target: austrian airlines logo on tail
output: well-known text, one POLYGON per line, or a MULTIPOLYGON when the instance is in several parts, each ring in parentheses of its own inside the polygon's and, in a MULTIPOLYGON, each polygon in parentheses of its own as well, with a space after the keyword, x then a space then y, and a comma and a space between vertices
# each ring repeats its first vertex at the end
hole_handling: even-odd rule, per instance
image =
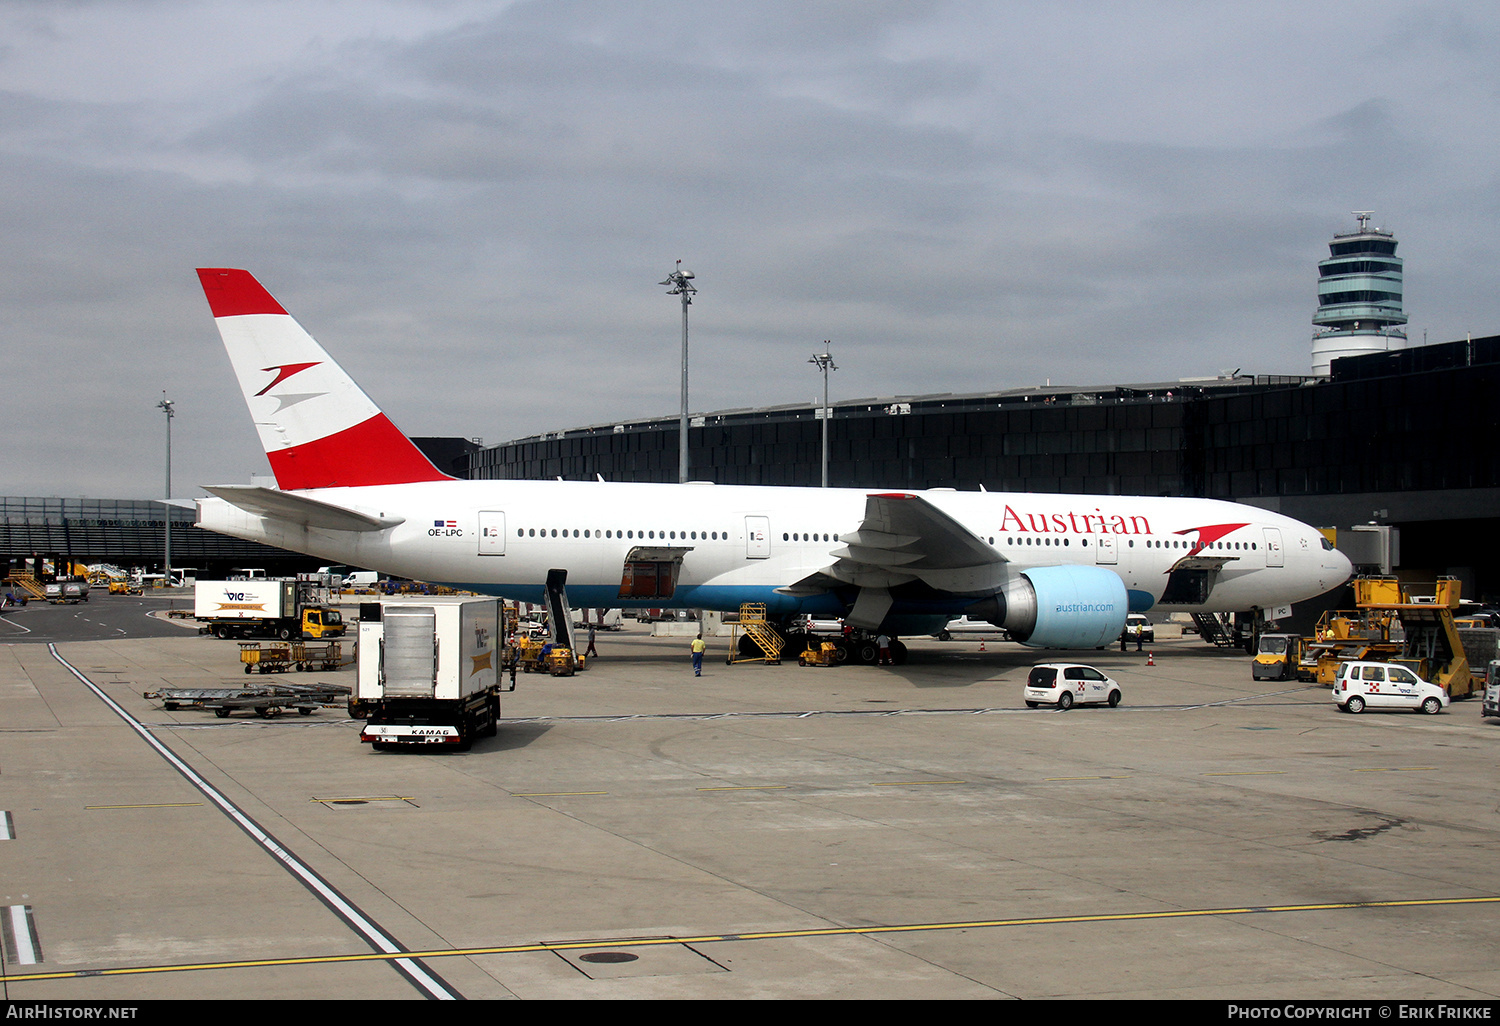
POLYGON ((318 366, 322 361, 307 362, 278 365, 262 368, 265 372, 276 371, 276 375, 273 380, 257 393, 255 393, 256 397, 264 396, 275 386, 293 375, 314 366, 318 366))

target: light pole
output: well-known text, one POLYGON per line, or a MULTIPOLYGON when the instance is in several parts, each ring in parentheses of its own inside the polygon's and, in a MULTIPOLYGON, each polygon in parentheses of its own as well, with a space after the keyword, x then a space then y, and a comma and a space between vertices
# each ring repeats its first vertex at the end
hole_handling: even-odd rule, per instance
POLYGON ((681 405, 679 435, 679 483, 685 483, 688 479, 689 472, 688 451, 688 307, 691 302, 691 296, 698 290, 690 283, 694 276, 693 272, 682 270, 680 258, 675 269, 661 285, 671 285, 667 295, 681 295, 682 314, 681 391, 681 405))
MULTIPOLYGON (((174 415, 174 403, 167 398, 164 389, 162 399, 156 406, 166 414, 166 445, 165 498, 171 500, 171 422, 174 415)), ((171 539, 170 516, 171 506, 169 502, 163 505, 165 510, 164 525, 164 586, 171 587, 171 539)))
POLYGON ((826 340, 823 354, 814 354, 808 362, 817 365, 823 374, 823 401, 820 413, 823 422, 822 433, 821 487, 828 488, 829 440, 829 421, 832 415, 828 405, 828 375, 830 370, 837 370, 829 352, 830 341, 826 340))

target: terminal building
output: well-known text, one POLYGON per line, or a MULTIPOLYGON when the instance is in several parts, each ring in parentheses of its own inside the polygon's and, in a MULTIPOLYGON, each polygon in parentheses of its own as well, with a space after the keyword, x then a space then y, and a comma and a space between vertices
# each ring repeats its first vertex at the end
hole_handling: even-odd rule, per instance
MULTIPOLYGON (((1400 548, 1395 568, 1422 577, 1451 574, 1463 580, 1465 596, 1500 598, 1500 555, 1492 541, 1500 530, 1500 413, 1491 397, 1500 394, 1500 336, 1336 359, 1329 377, 1240 376, 1214 380, 870 399, 832 404, 828 480, 832 487, 1058 492, 1208 497, 1241 501, 1339 531, 1338 544, 1365 566, 1379 561, 1351 548, 1370 543, 1349 529, 1373 526, 1397 528, 1400 548)), ((678 420, 666 418, 541 434, 472 452, 469 477, 498 479, 594 479, 668 482, 677 480, 678 420)), ((699 415, 688 428, 690 477, 722 484, 819 485, 822 420, 813 404, 699 415)))

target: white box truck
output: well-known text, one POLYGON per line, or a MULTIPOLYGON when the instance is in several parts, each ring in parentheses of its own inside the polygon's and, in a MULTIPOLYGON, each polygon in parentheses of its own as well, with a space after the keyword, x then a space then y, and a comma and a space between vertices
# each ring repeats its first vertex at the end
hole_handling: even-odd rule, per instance
POLYGON ((499 722, 504 615, 500 599, 480 599, 444 603, 362 602, 358 630, 357 689, 353 709, 368 720, 360 739, 378 749, 411 744, 442 744, 467 749, 476 737, 495 735, 499 722))
POLYGON ((194 592, 194 617, 218 637, 278 637, 282 639, 312 638, 321 639, 340 637, 346 632, 339 610, 313 599, 317 591, 316 582, 288 579, 284 580, 260 578, 217 581, 197 581, 194 592))

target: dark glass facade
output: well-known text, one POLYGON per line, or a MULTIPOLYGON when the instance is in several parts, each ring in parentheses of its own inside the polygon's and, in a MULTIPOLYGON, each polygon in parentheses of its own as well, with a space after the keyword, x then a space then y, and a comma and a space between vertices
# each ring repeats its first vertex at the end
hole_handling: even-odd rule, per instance
MULTIPOLYGON (((1336 360, 1331 378, 1270 378, 1103 389, 931 397, 837 405, 830 426, 830 483, 833 487, 990 490, 1196 496, 1230 499, 1273 508, 1322 527, 1346 527, 1373 521, 1400 526, 1406 551, 1422 554, 1432 572, 1475 572, 1465 594, 1500 592, 1500 560, 1491 541, 1500 525, 1500 364, 1499 336, 1336 360), (1488 527, 1447 533, 1447 521, 1488 527)), ((593 479, 668 482, 677 480, 677 420, 662 420, 587 428, 487 447, 471 455, 470 477, 503 479, 593 479)), ((809 406, 697 417, 689 433, 691 477, 723 484, 816 485, 820 482, 821 422, 809 406)))
MULTIPOLYGON (((0 558, 8 566, 39 558, 60 559, 88 564, 106 562, 127 569, 138 567, 160 570, 163 562, 166 518, 169 507, 155 501, 72 498, 0 497, 0 558)), ((194 510, 174 507, 170 508, 172 561, 175 568, 193 567, 202 573, 223 574, 234 568, 263 567, 272 573, 295 573, 316 569, 317 559, 205 531, 194 526, 194 510)))
MULTIPOLYGON (((1202 496, 1243 500, 1293 496, 1500 487, 1500 412, 1490 398, 1500 393, 1500 336, 1338 360, 1331 380, 1287 378, 1104 390, 932 398, 908 402, 836 406, 830 428, 830 485, 852 487, 897 487, 1202 496)), ((469 477, 504 479, 593 478, 664 482, 677 480, 677 421, 667 420, 592 428, 511 442, 472 453, 469 477)), ((810 407, 705 416, 689 433, 691 476, 724 484, 816 485, 820 480, 821 424, 810 407)))

